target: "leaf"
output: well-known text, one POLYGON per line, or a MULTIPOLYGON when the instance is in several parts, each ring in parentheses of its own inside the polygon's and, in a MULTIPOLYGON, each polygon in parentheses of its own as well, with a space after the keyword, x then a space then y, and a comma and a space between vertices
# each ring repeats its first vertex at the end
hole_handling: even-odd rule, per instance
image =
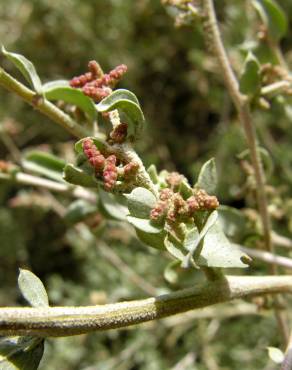
POLYGON ((285 13, 278 3, 273 0, 257 0, 252 2, 252 3, 259 15, 262 21, 267 28, 269 36, 272 40, 277 43, 282 37, 286 35, 288 28, 288 21, 285 13))
POLYGON ((81 139, 75 143, 75 151, 80 154, 81 153, 83 153, 83 146, 82 148, 83 142, 84 140, 90 138, 94 143, 97 148, 97 149, 102 151, 106 149, 105 148, 104 140, 100 138, 96 137, 86 137, 81 139))
POLYGON ((184 247, 187 251, 191 251, 194 243, 197 241, 200 236, 197 227, 194 226, 194 227, 187 231, 184 241, 183 245, 184 247))
POLYGON ((244 236, 247 232, 247 220, 244 214, 239 210, 235 208, 229 206, 221 205, 218 210, 218 220, 226 236, 230 238, 234 241, 240 242, 244 236))
POLYGON ((31 151, 26 154, 24 158, 26 158, 21 162, 24 168, 35 173, 40 174, 56 181, 63 182, 62 173, 64 167, 66 162, 54 155, 50 153, 39 151, 31 151))
POLYGON ((261 87, 261 83, 260 66, 259 62, 252 52, 249 52, 245 60, 244 66, 240 79, 239 84, 240 90, 242 93, 252 97, 259 93, 261 87))
POLYGON ((285 357, 283 352, 279 349, 275 347, 267 347, 269 357, 273 362, 277 364, 281 364, 284 360, 285 357))
POLYGON ((167 282, 171 284, 177 284, 179 280, 178 274, 176 270, 180 265, 180 261, 178 260, 173 260, 175 261, 171 261, 166 267, 164 271, 164 277, 167 282))
POLYGON ((180 261, 184 262, 185 256, 183 252, 182 253, 183 247, 183 245, 169 233, 168 233, 164 241, 164 244, 168 252, 174 257, 180 261))
POLYGON ((231 245, 222 230, 218 221, 216 221, 209 229, 205 236, 203 240, 201 252, 196 262, 200 266, 216 267, 227 268, 236 268, 234 267, 243 268, 249 266, 242 261, 250 260, 250 258, 233 245, 231 245))
POLYGON ((202 189, 206 190, 208 194, 214 194, 217 186, 217 174, 215 160, 216 159, 212 158, 206 162, 202 167, 199 174, 197 182, 195 186, 202 189))
POLYGON ((43 92, 45 96, 48 100, 61 100, 67 103, 77 106, 87 114, 91 121, 95 120, 97 116, 97 112, 95 106, 95 105, 91 99, 85 95, 83 93, 80 89, 70 87, 69 82, 65 80, 58 80, 56 81, 49 82, 43 85, 43 92))
POLYGON ((67 164, 64 168, 63 175, 63 179, 69 183, 85 187, 90 187, 97 188, 97 187, 99 183, 96 178, 92 175, 87 173, 83 170, 77 167, 72 164, 67 164))
POLYGON ((82 199, 78 199, 70 204, 66 211, 65 215, 64 216, 65 221, 72 225, 84 220, 86 218, 91 215, 95 214, 97 211, 97 205, 89 203, 89 202, 82 199))
POLYGON ((44 350, 44 340, 39 338, 25 337, 5 337, 0 339, 0 366, 1 370, 34 370, 38 369, 39 364, 42 358, 44 350))
POLYGON ((100 186, 99 191, 99 204, 104 215, 107 217, 117 220, 122 221, 126 220, 126 217, 128 213, 128 209, 124 203, 125 203, 125 198, 122 196, 115 195, 104 191, 100 186))
POLYGON ((147 170, 148 174, 149 174, 150 178, 154 184, 158 184, 159 180, 157 170, 155 165, 153 164, 149 166, 147 170))
POLYGON ((3 45, 2 46, 2 52, 15 66, 22 74, 25 78, 38 94, 42 94, 42 84, 40 79, 33 64, 28 59, 23 56, 19 54, 6 51, 3 45))
POLYGON ((157 200, 153 193, 146 189, 142 187, 138 187, 133 190, 130 194, 125 194, 126 199, 127 197, 128 203, 128 208, 131 215, 135 217, 142 218, 149 218, 151 210, 156 204, 157 200))
POLYGON ((99 112, 107 112, 112 110, 117 109, 121 110, 126 116, 128 120, 128 137, 132 140, 139 138, 143 129, 145 123, 145 119, 136 96, 128 90, 119 89, 116 90, 110 95, 102 100, 96 107, 99 112))
POLYGON ((163 228, 161 226, 153 225, 149 219, 145 219, 133 217, 131 216, 127 216, 127 219, 129 223, 139 230, 152 234, 156 234, 161 232, 163 228))
POLYGON ((18 285, 21 292, 26 301, 33 307, 48 307, 49 305, 48 297, 44 286, 40 279, 30 271, 24 269, 20 269, 18 280, 18 285))
POLYGON ((184 181, 181 182, 179 188, 179 193, 184 197, 182 198, 186 199, 193 195, 193 192, 191 186, 187 183, 188 182, 184 180, 184 181))
POLYGON ((163 229, 161 232, 153 234, 154 233, 149 233, 135 228, 136 234, 140 241, 149 246, 160 250, 165 250, 164 241, 166 234, 166 233, 163 229))

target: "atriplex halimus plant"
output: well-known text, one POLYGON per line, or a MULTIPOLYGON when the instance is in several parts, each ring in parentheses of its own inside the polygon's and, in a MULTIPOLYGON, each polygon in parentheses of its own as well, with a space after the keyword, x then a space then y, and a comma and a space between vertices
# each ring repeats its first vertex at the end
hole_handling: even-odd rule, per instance
MULTIPOLYGON (((26 184, 38 185, 55 191, 70 192, 77 198, 88 201, 77 205, 74 216, 81 220, 83 215, 90 215, 98 208, 105 218, 128 222, 134 227, 138 239, 146 245, 168 253, 174 258, 167 270, 166 276, 178 266, 200 270, 205 273, 209 281, 205 285, 154 298, 139 301, 92 307, 49 307, 47 294, 40 280, 27 270, 21 270, 19 277, 19 288, 32 309, 9 308, 0 310, 0 333, 8 336, 2 338, 0 345, 1 354, 0 363, 6 369, 37 369, 43 350, 43 338, 47 336, 64 336, 127 326, 224 301, 259 294, 291 292, 292 284, 290 277, 227 277, 221 268, 243 268, 248 266, 250 259, 243 250, 231 243, 224 233, 232 219, 241 216, 234 210, 220 206, 216 194, 217 175, 214 158, 203 165, 195 183, 190 184, 186 177, 176 172, 158 171, 153 164, 147 170, 134 148, 144 136, 146 121, 137 97, 131 91, 115 88, 128 69, 125 65, 118 66, 106 74, 95 60, 88 63, 88 72, 69 81, 59 80, 43 84, 31 62, 22 55, 9 52, 2 46, 2 52, 19 70, 30 85, 29 89, 0 68, 0 84, 49 117, 79 139, 75 145, 76 158, 75 163, 67 163, 57 157, 36 151, 27 153, 21 167, 2 161, 0 165, 0 178, 26 184), (62 101, 61 109, 54 103, 62 101), (40 177, 24 172, 32 172, 40 177)), ((252 175, 257 185, 257 199, 263 227, 263 237, 267 250, 273 253, 273 248, 261 156, 252 122, 251 109, 255 106, 267 107, 269 103, 267 99, 271 93, 291 94, 291 79, 283 66, 261 66, 260 62, 252 52, 247 53, 239 82, 235 77, 221 40, 212 1, 208 0, 202 5, 196 1, 163 1, 168 6, 175 8, 179 22, 201 22, 205 30, 207 43, 215 53, 223 73, 224 81, 236 108, 247 137, 248 151, 253 168, 252 175)), ((267 39, 279 58, 278 42, 285 30, 285 18, 276 4, 271 1, 253 2, 266 27, 267 39)), ((276 315, 285 335, 285 320, 276 308, 276 315)), ((272 273, 276 275, 275 261, 272 265, 272 273)))

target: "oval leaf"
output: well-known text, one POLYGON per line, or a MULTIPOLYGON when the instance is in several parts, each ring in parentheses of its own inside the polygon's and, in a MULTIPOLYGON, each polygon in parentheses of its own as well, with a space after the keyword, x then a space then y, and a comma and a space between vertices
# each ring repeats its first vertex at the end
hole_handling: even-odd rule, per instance
POLYGON ((164 241, 166 233, 164 230, 158 233, 152 234, 154 233, 149 233, 135 228, 136 234, 140 241, 149 246, 160 250, 165 250, 164 241))
POLYGON ((25 78, 38 94, 42 94, 42 84, 40 79, 33 64, 28 59, 21 55, 16 53, 9 52, 5 50, 4 46, 2 46, 2 52, 15 66, 22 74, 25 78))
POLYGON ((54 180, 61 182, 63 181, 62 176, 62 172, 65 165, 65 161, 61 159, 50 153, 39 151, 31 151, 26 154, 22 163, 24 168, 35 173, 40 174, 54 180))
POLYGON ((64 168, 63 175, 63 179, 69 183, 76 185, 79 185, 85 187, 95 187, 95 189, 98 185, 98 182, 94 176, 92 175, 87 174, 86 172, 72 164, 67 164, 64 168))
POLYGON ((214 194, 217 186, 217 175, 215 159, 213 158, 212 158, 206 162, 202 167, 199 174, 197 182, 195 186, 202 189, 206 190, 209 194, 214 194))
POLYGON ((44 340, 39 338, 25 337, 5 337, 0 339, 0 366, 1 370, 37 370, 40 362, 42 358, 44 350, 44 340))
POLYGON ((138 187, 133 190, 130 194, 125 194, 126 199, 127 197, 128 203, 128 208, 131 215, 135 217, 142 218, 149 218, 150 212, 152 208, 156 205, 157 200, 153 193, 146 189, 141 187, 138 187))
POLYGON ((145 219, 133 217, 131 216, 127 216, 127 218, 128 222, 132 224, 133 226, 139 230, 152 234, 156 234, 161 232, 163 228, 159 226, 153 225, 149 219, 145 219))
POLYGON ((249 52, 247 56, 245 61, 243 70, 240 79, 239 83, 240 91, 244 94, 249 95, 247 96, 253 97, 258 93, 259 93, 261 86, 260 65, 257 59, 252 52, 249 52))
POLYGON ((18 285, 21 292, 26 301, 33 307, 48 307, 49 305, 48 297, 44 286, 40 279, 30 271, 24 269, 20 269, 18 280, 18 285))
POLYGON ((281 364, 284 360, 284 353, 279 349, 275 347, 267 347, 269 357, 273 362, 277 364, 281 364))
POLYGON ((121 110, 126 116, 128 120, 128 136, 131 140, 136 139, 140 136, 144 126, 145 120, 143 113, 141 109, 138 101, 134 94, 127 90, 121 89, 116 90, 110 95, 101 101, 96 107, 99 112, 107 112, 112 110, 117 109, 121 110))
POLYGON ((97 211, 97 205, 89 203, 89 202, 82 199, 78 199, 70 204, 66 211, 66 212, 64 216, 65 221, 72 225, 82 221, 87 218, 87 217, 96 213, 97 211))
POLYGON ((124 203, 125 203, 125 197, 112 194, 111 194, 99 188, 99 204, 101 208, 101 210, 106 217, 121 221, 127 220, 126 219, 126 217, 128 213, 128 210, 124 203))
POLYGON ((96 120, 97 114, 96 110, 95 105, 91 99, 85 95, 84 95, 82 91, 78 89, 70 87, 69 82, 65 80, 58 80, 47 83, 43 85, 43 92, 45 97, 49 100, 61 100, 67 103, 74 105, 78 107, 85 112, 92 121, 96 120))

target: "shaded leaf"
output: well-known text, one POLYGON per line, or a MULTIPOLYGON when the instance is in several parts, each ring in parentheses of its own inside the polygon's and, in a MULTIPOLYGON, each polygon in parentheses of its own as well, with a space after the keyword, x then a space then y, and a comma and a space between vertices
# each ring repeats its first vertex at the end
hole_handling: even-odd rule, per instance
POLYGON ((78 199, 70 204, 66 211, 65 215, 64 216, 65 221, 69 223, 70 224, 75 224, 83 220, 89 216, 96 213, 97 211, 97 205, 90 203, 89 202, 82 199, 78 199))
POLYGON ((135 228, 136 233, 138 238, 145 244, 151 247, 161 250, 165 249, 164 242, 164 240, 166 233, 163 229, 161 232, 153 234, 154 233, 149 233, 135 228))
POLYGON ((97 188, 98 182, 94 175, 89 174, 80 168, 77 167, 72 164, 67 164, 64 168, 63 175, 63 179, 69 183, 76 185, 79 185, 85 187, 92 187, 97 188))
POLYGON ((97 113, 95 105, 91 99, 85 95, 84 95, 82 91, 78 89, 70 87, 69 82, 65 80, 58 80, 56 81, 49 82, 43 85, 43 92, 45 96, 48 100, 61 100, 67 103, 74 105, 78 107, 86 113, 87 113, 89 118, 93 121, 97 118, 97 113))
POLYGON ((135 217, 142 218, 149 218, 150 212, 152 208, 156 205, 157 200, 153 193, 146 189, 142 187, 138 187, 133 190, 130 194, 125 194, 126 199, 127 197, 128 203, 128 208, 131 215, 135 217))
POLYGON ((133 226, 139 230, 143 231, 147 233, 154 234, 159 233, 161 232, 163 228, 160 226, 154 225, 149 219, 145 219, 133 217, 131 216, 127 216, 127 218, 128 222, 132 224, 133 226))
POLYGON ((26 154, 22 163, 24 168, 35 173, 40 174, 56 181, 63 182, 62 173, 64 167, 66 163, 65 161, 50 153, 39 151, 31 151, 26 154))
POLYGON ((178 274, 176 270, 180 265, 180 261, 178 260, 173 260, 175 261, 171 261, 166 267, 164 271, 164 277, 167 282, 171 284, 177 284, 179 280, 178 274))
POLYGON ((99 188, 99 205, 101 210, 106 217, 122 221, 126 220, 126 217, 128 213, 128 209, 126 205, 125 204, 125 198, 122 196, 111 194, 99 188))
POLYGON ((262 21, 267 28, 269 36, 274 42, 278 42, 287 32, 288 28, 288 23, 286 15, 284 11, 276 1, 272 0, 257 0, 252 2, 253 5, 257 11, 262 21))
POLYGON ((246 227, 247 221, 245 216, 242 212, 235 208, 227 206, 220 206, 218 210, 218 220, 223 230, 227 237, 231 238, 235 241, 240 242, 246 233, 247 232, 246 227))
POLYGON ((40 279, 36 275, 29 271, 24 269, 20 269, 20 272, 18 278, 18 285, 22 295, 29 304, 33 307, 45 307, 49 306, 48 297, 44 286, 40 279))
POLYGON ((175 238, 170 234, 168 233, 166 237, 165 236, 164 244, 168 252, 174 257, 180 261, 184 261, 185 257, 184 253, 183 252, 183 245, 175 238))
POLYGON ((38 94, 42 94, 42 84, 34 66, 32 62, 31 62, 26 58, 20 54, 9 52, 5 50, 4 46, 2 46, 2 52, 15 66, 22 74, 25 78, 38 94))
POLYGON ((5 337, 0 339, 0 366, 1 370, 34 370, 38 369, 39 364, 42 358, 44 350, 44 340, 39 338, 25 337, 5 337))
POLYGON ((143 129, 145 123, 145 119, 136 96, 128 90, 120 89, 116 90, 110 95, 101 101, 96 107, 99 112, 107 112, 112 110, 117 109, 121 110, 126 116, 128 121, 128 136, 131 140, 136 139, 139 137, 143 129))
POLYGON ((206 162, 202 167, 199 174, 197 182, 195 186, 202 189, 206 190, 209 194, 214 194, 217 186, 217 174, 215 160, 216 159, 212 158, 206 162))
POLYGON ((260 91, 261 85, 260 65, 257 59, 252 52, 249 52, 245 60, 244 66, 240 79, 239 83, 240 91, 244 94, 249 95, 247 96, 253 97, 260 91))

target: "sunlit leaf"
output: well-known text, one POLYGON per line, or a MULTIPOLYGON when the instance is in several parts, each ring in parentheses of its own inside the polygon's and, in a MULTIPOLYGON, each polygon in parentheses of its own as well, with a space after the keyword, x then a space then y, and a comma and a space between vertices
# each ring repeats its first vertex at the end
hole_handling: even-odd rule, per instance
POLYGON ((206 162, 202 167, 199 174, 197 182, 195 186, 202 189, 206 190, 209 194, 214 194, 217 186, 217 174, 215 160, 216 159, 212 158, 206 162))
POLYGON ((154 225, 149 219, 145 219, 129 216, 127 216, 127 219, 129 223, 139 230, 143 231, 147 233, 154 234, 159 233, 162 231, 162 227, 157 225, 154 225))
POLYGON ((125 194, 126 197, 128 201, 128 206, 130 214, 135 217, 142 218, 149 218, 150 213, 151 209, 156 205, 157 200, 153 193, 146 189, 141 187, 138 187, 133 190, 130 194, 125 194))
POLYGON ((49 82, 43 85, 43 92, 45 96, 48 100, 61 100, 67 103, 74 105, 78 107, 86 113, 87 113, 89 118, 93 121, 97 118, 97 112, 95 106, 93 102, 90 98, 83 94, 81 90, 74 88, 70 87, 69 82, 64 80, 58 80, 56 81, 49 82))
POLYGON ((96 107, 99 112, 107 112, 112 110, 117 109, 121 110, 127 117, 128 129, 128 137, 132 140, 139 138, 142 131, 145 123, 145 119, 136 96, 128 90, 119 89, 116 90, 110 95, 102 100, 96 107))
POLYGON ((284 358, 284 353, 279 349, 275 347, 267 347, 268 353, 269 356, 272 361, 277 364, 281 364, 283 362, 284 358))
POLYGON ((23 55, 15 53, 9 52, 2 46, 2 52, 15 66, 22 74, 25 78, 38 94, 42 94, 42 84, 34 66, 32 62, 31 62, 26 58, 23 55))
POLYGON ((104 191, 100 186, 99 189, 99 204, 100 208, 104 215, 108 217, 113 219, 122 221, 126 220, 126 217, 128 213, 128 209, 126 205, 126 201, 125 197, 108 193, 104 191))
POLYGON ((22 295, 29 304, 33 307, 47 307, 49 304, 48 297, 44 286, 40 279, 30 271, 24 269, 20 269, 18 280, 18 285, 22 295))

